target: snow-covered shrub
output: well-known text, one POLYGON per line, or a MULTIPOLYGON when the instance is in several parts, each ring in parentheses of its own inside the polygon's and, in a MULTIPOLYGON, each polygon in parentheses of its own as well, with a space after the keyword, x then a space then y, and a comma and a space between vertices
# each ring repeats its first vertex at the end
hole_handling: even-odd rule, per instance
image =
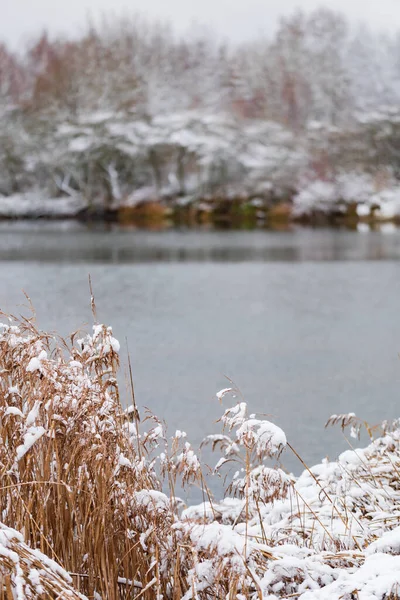
POLYGON ((330 213, 338 207, 339 200, 338 193, 335 183, 318 180, 312 182, 298 192, 294 198, 294 214, 297 216, 307 215, 315 211, 320 211, 324 213, 330 213))
POLYGON ((19 115, 16 125, 0 123, 0 137, 3 141, 0 156, 0 193, 13 196, 15 203, 20 203, 16 193, 39 190, 44 198, 52 198, 58 195, 73 197, 78 195, 91 203, 107 208, 116 208, 121 205, 131 205, 144 200, 169 199, 185 195, 196 198, 211 195, 226 197, 242 194, 246 196, 272 189, 277 195, 292 185, 307 160, 305 150, 287 129, 268 121, 251 122, 241 121, 224 113, 212 114, 197 110, 165 114, 146 119, 120 112, 82 115, 64 121, 60 118, 43 127, 26 116, 19 115))

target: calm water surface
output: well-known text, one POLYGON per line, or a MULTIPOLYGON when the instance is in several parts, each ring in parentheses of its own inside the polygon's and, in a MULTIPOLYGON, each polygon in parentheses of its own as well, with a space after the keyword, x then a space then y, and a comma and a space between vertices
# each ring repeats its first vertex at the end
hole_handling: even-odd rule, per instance
MULTIPOLYGON (((241 390, 252 412, 266 413, 285 430, 290 441, 308 464, 327 456, 334 457, 348 446, 338 430, 325 431, 323 425, 330 414, 351 411, 373 423, 400 415, 400 232, 389 229, 384 232, 361 232, 296 230, 288 233, 256 232, 206 232, 184 231, 152 232, 97 228, 93 230, 75 224, 44 224, 0 223, 0 309, 28 315, 22 290, 28 293, 36 308, 40 327, 67 333, 91 321, 87 277, 91 273, 100 320, 110 324, 121 341, 127 338, 132 356, 138 402, 167 420, 172 433, 176 427, 186 430, 193 445, 198 445, 206 433, 219 431, 214 422, 222 412, 214 392, 230 384, 224 376, 232 378, 241 390)), ((282 461, 290 470, 301 470, 295 458, 285 454, 282 461)))

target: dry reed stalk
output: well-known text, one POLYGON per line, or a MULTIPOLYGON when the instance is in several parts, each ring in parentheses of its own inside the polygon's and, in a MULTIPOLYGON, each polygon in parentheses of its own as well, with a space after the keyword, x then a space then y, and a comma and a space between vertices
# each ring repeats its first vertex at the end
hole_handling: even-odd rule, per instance
MULTIPOLYGON (((392 433, 376 440, 361 455, 352 451, 351 457, 319 471, 305 466, 303 488, 280 469, 266 466, 263 461, 278 457, 287 440, 284 434, 276 425, 248 414, 244 401, 225 411, 222 421, 229 434, 211 436, 209 441, 224 452, 216 470, 237 462, 243 470, 229 488, 239 499, 226 498, 218 505, 205 485, 200 463, 180 430, 169 440, 163 423, 150 415, 141 423, 135 400, 132 373, 129 363, 129 377, 133 406, 126 410, 122 409, 117 381, 119 345, 110 328, 95 324, 92 335, 78 340, 74 333, 69 343, 37 330, 32 320, 23 319, 0 327, 0 600, 31 598, 90 598, 94 600, 193 600, 237 599, 260 600, 270 593, 282 598, 300 596, 299 587, 326 585, 327 571, 359 569, 368 558, 364 548, 400 523, 397 506, 400 502, 400 432, 393 427, 392 433), (200 485, 208 502, 181 512, 175 492, 179 483, 200 485), (169 484, 170 498, 161 491, 160 475, 169 484), (296 566, 287 563, 282 548, 289 548, 296 566)), ((397 587, 387 589, 386 598, 397 598, 397 587)), ((335 420, 343 424, 354 424, 354 418, 344 420, 342 415, 335 420)))
MULTIPOLYGON (((140 535, 146 533, 162 555, 169 549, 170 528, 174 518, 173 510, 166 506, 162 512, 137 501, 137 491, 159 489, 153 470, 140 459, 131 440, 132 433, 128 417, 120 405, 116 375, 118 364, 118 344, 107 327, 95 326, 94 335, 86 338, 66 351, 49 336, 39 332, 31 322, 25 321, 18 324, 4 327, 0 339, 0 490, 0 509, 3 523, 23 533, 26 545, 39 549, 71 573, 76 589, 90 597, 99 596, 113 600, 132 597, 139 581, 144 599, 153 597, 151 585, 148 592, 144 591, 154 576, 151 553, 144 552, 140 544, 140 535)), ((158 584, 164 589, 168 582, 162 581, 158 584)))

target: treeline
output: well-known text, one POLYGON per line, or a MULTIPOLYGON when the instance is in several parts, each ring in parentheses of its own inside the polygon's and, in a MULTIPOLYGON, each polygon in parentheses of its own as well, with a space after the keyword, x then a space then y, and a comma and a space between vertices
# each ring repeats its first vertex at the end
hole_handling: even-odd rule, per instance
POLYGON ((16 107, 34 113, 60 111, 67 115, 75 115, 85 111, 113 110, 133 112, 139 116, 151 116, 166 112, 195 109, 222 110, 240 117, 273 120, 300 131, 313 119, 338 126, 348 124, 361 111, 370 110, 382 105, 397 105, 400 100, 400 36, 374 34, 364 28, 351 29, 343 16, 328 9, 321 9, 309 14, 298 12, 282 20, 273 38, 240 45, 224 44, 207 36, 181 40, 166 26, 147 23, 141 19, 123 20, 89 28, 80 39, 59 40, 43 34, 20 55, 12 54, 4 44, 0 48, 0 91, 2 110, 16 107))
POLYGON ((324 205, 351 203, 355 192, 364 199, 387 188, 394 189, 400 176, 400 36, 373 34, 365 28, 351 28, 343 16, 325 8, 306 14, 299 11, 281 21, 273 37, 244 44, 225 44, 206 36, 179 38, 169 27, 136 19, 93 25, 78 39, 53 39, 45 33, 17 55, 4 45, 0 46, 0 197, 24 194, 32 190, 48 198, 79 195, 86 202, 111 210, 151 199, 166 201, 185 196, 185 202, 237 197, 270 203, 295 199, 314 182, 319 180, 333 185, 313 187, 302 207, 313 205, 313 197, 325 189, 324 205))

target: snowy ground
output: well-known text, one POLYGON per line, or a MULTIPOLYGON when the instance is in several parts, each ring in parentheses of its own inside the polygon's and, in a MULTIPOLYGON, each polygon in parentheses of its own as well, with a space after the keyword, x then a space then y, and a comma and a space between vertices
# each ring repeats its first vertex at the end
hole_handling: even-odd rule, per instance
POLYGON ((16 194, 9 196, 0 196, 0 217, 27 218, 69 218, 77 216, 87 205, 80 195, 70 196, 66 196, 58 198, 47 198, 38 192, 32 192, 24 194, 16 194))
POLYGON ((372 217, 382 221, 395 219, 400 216, 400 187, 395 180, 390 181, 385 188, 377 190, 372 177, 366 174, 352 172, 340 174, 334 181, 316 180, 303 185, 295 196, 293 211, 295 216, 303 216, 310 215, 314 210, 328 215, 334 212, 345 213, 350 205, 355 204, 357 216, 361 219, 372 217))

